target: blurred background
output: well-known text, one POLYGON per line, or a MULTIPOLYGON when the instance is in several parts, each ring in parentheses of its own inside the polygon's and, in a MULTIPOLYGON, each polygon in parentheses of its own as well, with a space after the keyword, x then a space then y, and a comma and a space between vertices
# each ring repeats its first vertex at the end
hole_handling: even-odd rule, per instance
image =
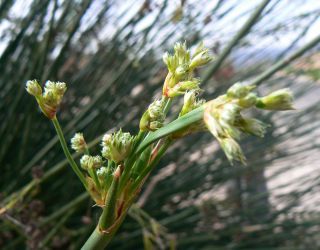
POLYGON ((320 198, 318 193, 320 188, 320 120, 320 63, 320 2, 316 0, 262 0, 258 1, 222 0, 124 0, 0 0, 0 7, 0 196, 0 249, 79 249, 94 228, 99 215, 99 209, 95 208, 72 171, 68 167, 52 125, 39 111, 34 100, 24 89, 26 80, 37 79, 43 83, 48 79, 67 82, 68 90, 58 115, 68 141, 75 132, 83 132, 87 141, 94 145, 93 152, 99 152, 99 135, 118 127, 136 134, 141 115, 151 101, 160 94, 166 70, 161 58, 164 52, 172 49, 175 41, 186 41, 191 48, 203 40, 218 60, 197 73, 203 80, 204 97, 208 100, 215 98, 236 81, 250 81, 256 83, 260 94, 265 94, 279 88, 289 87, 294 91, 296 111, 259 113, 260 119, 272 125, 264 139, 244 137, 241 144, 248 159, 248 166, 231 166, 211 135, 207 133, 199 133, 176 142, 146 183, 135 206, 129 211, 129 215, 111 244, 110 249, 167 249, 174 246, 179 249, 320 249, 320 198))

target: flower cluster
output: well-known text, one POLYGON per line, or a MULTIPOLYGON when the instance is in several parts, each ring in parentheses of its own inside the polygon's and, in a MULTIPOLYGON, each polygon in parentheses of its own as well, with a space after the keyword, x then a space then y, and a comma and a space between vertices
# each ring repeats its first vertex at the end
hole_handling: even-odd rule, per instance
POLYGON ((292 105, 293 100, 293 96, 290 94, 290 90, 286 88, 285 89, 281 89, 274 92, 264 97, 260 98, 258 98, 256 105, 257 107, 261 109, 272 110, 292 110, 294 109, 292 105))
POLYGON ((163 59, 164 62, 167 66, 169 72, 165 80, 163 88, 163 95, 170 98, 180 95, 183 95, 186 91, 191 90, 199 90, 200 80, 193 77, 193 70, 206 64, 212 60, 212 58, 209 54, 208 49, 204 47, 203 43, 199 44, 194 54, 191 56, 190 52, 187 48, 185 43, 176 43, 174 47, 174 54, 170 55, 168 52, 164 54, 163 59))
POLYGON ((98 168, 96 172, 99 179, 99 181, 103 183, 103 182, 105 179, 108 173, 108 168, 103 166, 99 168, 99 170, 98 168))
POLYGON ((140 121, 140 122, 139 126, 141 131, 154 131, 162 127, 165 119, 164 109, 164 105, 165 105, 164 101, 161 99, 162 100, 157 100, 150 104, 148 108, 143 115, 140 121))
POLYGON ((93 156, 85 154, 85 155, 82 156, 80 160, 80 164, 83 169, 88 171, 89 170, 93 170, 91 169, 97 170, 101 168, 103 164, 103 160, 101 156, 99 155, 93 156))
POLYGON ((198 96, 199 92, 195 90, 189 90, 191 91, 187 91, 184 96, 184 101, 183 106, 180 112, 179 116, 180 116, 184 115, 197 108, 203 105, 206 101, 203 99, 197 99, 197 94, 198 96))
POLYGON ((58 109, 60 105, 65 92, 67 88, 65 83, 63 82, 56 82, 48 81, 45 83, 44 92, 42 92, 42 88, 36 80, 29 80, 26 84, 26 88, 27 92, 35 97, 38 103, 40 108, 45 115, 50 119, 53 119, 56 115, 57 109, 58 109))
POLYGON ((268 126, 264 123, 256 119, 244 117, 241 113, 244 109, 248 109, 254 107, 262 109, 281 110, 288 110, 292 109, 292 102, 293 98, 291 92, 286 89, 279 90, 264 97, 259 97, 251 91, 256 87, 251 85, 245 85, 241 83, 237 83, 228 89, 227 94, 221 96, 214 100, 207 103, 205 112, 204 113, 204 121, 207 127, 220 144, 228 159, 231 163, 235 160, 245 163, 245 158, 241 149, 237 142, 240 138, 241 132, 261 137, 263 137, 268 126))
POLYGON ((75 150, 77 152, 84 152, 87 147, 87 145, 82 133, 76 133, 72 139, 71 140, 71 148, 75 150))
POLYGON ((193 77, 194 70, 206 64, 212 59, 204 45, 200 43, 192 56, 185 43, 177 43, 174 47, 174 54, 165 53, 163 59, 169 71, 164 83, 162 94, 162 98, 151 103, 141 118, 139 134, 135 137, 120 130, 111 134, 105 134, 102 139, 102 146, 101 155, 91 155, 82 133, 76 133, 71 140, 71 146, 76 152, 84 154, 80 160, 81 169, 69 151, 61 128, 57 119, 56 114, 66 89, 66 83, 46 81, 44 91, 36 80, 27 81, 26 90, 35 97, 43 113, 52 121, 57 133, 63 150, 72 168, 92 198, 103 210, 97 229, 91 239, 98 239, 99 245, 102 233, 113 234, 112 228, 117 229, 135 199, 147 177, 174 140, 194 132, 209 130, 218 141, 231 164, 236 160, 245 164, 245 157, 237 141, 243 133, 263 137, 268 126, 259 120, 243 116, 242 111, 252 108, 271 110, 286 110, 293 109, 292 105, 293 97, 288 89, 282 89, 265 96, 259 97, 253 91, 256 86, 237 83, 228 89, 226 94, 208 102, 197 98, 201 90, 199 86, 200 80, 193 77), (184 101, 178 117, 166 126, 164 126, 165 117, 169 110, 173 97, 184 95, 184 101), (96 233, 101 234, 97 237, 96 233))
POLYGON ((103 136, 102 143, 102 156, 107 159, 116 162, 114 163, 118 163, 122 161, 130 154, 133 142, 133 136, 131 136, 129 132, 124 133, 121 129, 119 131, 112 134, 106 134, 103 136))

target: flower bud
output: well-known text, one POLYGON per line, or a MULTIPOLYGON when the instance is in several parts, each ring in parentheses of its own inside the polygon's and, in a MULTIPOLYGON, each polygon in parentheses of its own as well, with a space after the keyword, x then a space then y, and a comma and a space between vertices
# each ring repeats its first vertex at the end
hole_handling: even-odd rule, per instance
MULTIPOLYGON (((192 90, 191 91, 187 91, 184 96, 184 103, 182 108, 179 114, 179 117, 184 115, 197 108, 205 104, 205 100, 197 100, 196 96, 198 95, 198 91, 192 90)), ((177 139, 185 136, 189 134, 201 131, 205 131, 206 127, 203 121, 198 121, 194 123, 193 123, 186 127, 175 132, 171 134, 171 138, 173 139, 177 139)))
POLYGON ((104 141, 102 143, 103 148, 102 149, 102 154, 105 158, 113 161, 117 163, 122 161, 130 154, 132 146, 133 141, 133 137, 128 133, 123 133, 121 129, 117 132, 112 134, 111 137, 104 141))
POLYGON ((42 95, 42 89, 38 82, 36 81, 38 80, 30 80, 28 81, 27 81, 26 85, 26 89, 28 93, 36 97, 42 95))
POLYGON ((163 118, 163 114, 164 115, 162 110, 164 107, 164 102, 161 100, 157 100, 155 101, 151 104, 149 106, 148 110, 150 117, 154 119, 155 118, 163 118))
POLYGON ((292 109, 292 95, 290 91, 286 89, 284 89, 274 92, 267 96, 260 98, 250 91, 255 87, 253 86, 245 86, 239 82, 230 87, 226 95, 222 95, 206 104, 203 117, 205 124, 208 129, 219 142, 229 161, 237 160, 245 164, 245 158, 239 145, 236 140, 240 139, 241 132, 251 134, 256 136, 263 137, 266 132, 268 125, 256 119, 242 117, 241 112, 244 109, 250 108, 255 106, 259 108, 281 110, 292 109))
POLYGON ((181 57, 182 56, 187 52, 187 50, 186 43, 177 42, 176 44, 175 42, 174 48, 175 54, 181 57))
POLYGON ((236 126, 239 120, 241 120, 241 113, 240 115, 241 108, 236 104, 227 102, 224 95, 220 97, 207 103, 206 108, 204 114, 204 121, 206 126, 215 138, 218 140, 228 159, 232 162, 232 160, 239 160, 243 163, 245 159, 239 146, 235 140, 240 138, 240 131, 236 126))
POLYGON ((98 156, 83 155, 80 160, 80 164, 82 168, 86 170, 93 169, 97 169, 101 167, 103 163, 101 156, 97 155, 98 156))
POLYGON ((45 84, 45 91, 51 91, 57 95, 63 95, 65 92, 67 88, 65 83, 63 82, 53 82, 48 80, 45 84))
POLYGON ((199 54, 203 51, 206 50, 205 45, 204 47, 204 43, 202 40, 197 46, 197 47, 194 54, 193 53, 193 57, 197 56, 199 54))
POLYGON ((91 166, 91 157, 88 155, 83 155, 80 160, 80 164, 83 169, 88 170, 89 166, 90 164, 91 166))
POLYGON ((199 86, 200 82, 198 79, 191 79, 193 80, 182 81, 178 83, 173 87, 168 89, 167 93, 166 93, 169 98, 175 97, 183 94, 188 91, 193 90, 199 91, 200 90, 199 86))
POLYGON ((233 165, 233 162, 234 160, 239 161, 243 164, 245 165, 246 159, 243 153, 241 148, 237 142, 234 139, 230 138, 223 138, 223 139, 219 141, 221 146, 231 165, 233 165))
POLYGON ((82 133, 76 133, 72 139, 71 140, 71 145, 72 149, 73 149, 77 152, 84 152, 87 146, 87 145, 84 138, 82 133))
POLYGON ((240 106, 237 105, 232 103, 228 103, 224 105, 222 110, 220 113, 220 119, 232 125, 233 125, 238 117, 239 117, 241 109, 240 106))
POLYGON ((45 91, 41 99, 41 102, 39 102, 40 107, 42 111, 49 119, 53 119, 55 117, 56 113, 61 101, 60 97, 56 96, 54 92, 45 90, 45 91))
POLYGON ((241 134, 238 128, 232 124, 228 123, 223 120, 219 120, 219 123, 222 128, 223 128, 224 134, 228 137, 229 137, 239 140, 241 135, 241 134))
POLYGON ((58 107, 59 107, 62 100, 64 94, 67 88, 65 83, 61 82, 57 82, 47 81, 44 88, 44 92, 42 95, 42 90, 40 86, 35 79, 32 81, 28 81, 26 85, 26 89, 30 94, 35 96, 41 110, 49 119, 53 119, 55 117, 58 107))
POLYGON ((231 86, 227 91, 227 97, 232 98, 243 98, 247 96, 251 90, 252 90, 256 87, 253 85, 245 85, 242 83, 238 82, 231 86))
POLYGON ((175 71, 175 75, 176 79, 180 79, 185 76, 188 71, 188 66, 186 65, 181 65, 177 67, 175 71))
POLYGON ((153 131, 157 130, 163 126, 163 122, 155 121, 151 121, 153 122, 150 122, 149 126, 149 130, 152 131, 153 131))
POLYGON ((239 99, 238 101, 238 105, 243 108, 247 108, 254 107, 256 104, 258 99, 257 95, 253 93, 250 93, 248 94, 244 97, 239 99))
POLYGON ((191 111, 193 106, 196 101, 196 91, 192 90, 193 91, 187 91, 184 96, 184 103, 182 109, 180 113, 180 115, 183 115, 191 111))
POLYGON ((251 118, 251 119, 246 118, 248 119, 243 119, 241 123, 241 128, 243 132, 254 135, 260 137, 264 137, 266 130, 269 125, 266 124, 259 120, 251 118))
POLYGON ((62 82, 56 82, 55 90, 57 94, 58 95, 63 96, 66 91, 67 87, 66 88, 66 83, 62 82))
POLYGON ((139 124, 140 130, 145 131, 149 130, 154 131, 158 129, 163 126, 163 123, 165 119, 165 116, 163 111, 164 107, 164 103, 163 100, 157 100, 150 104, 148 108, 143 115, 141 119, 139 124))
POLYGON ((103 146, 102 151, 101 149, 101 154, 104 158, 108 159, 111 159, 112 158, 110 150, 110 147, 108 146, 103 146))
POLYGON ((194 90, 190 90, 192 91, 187 91, 184 96, 184 103, 180 113, 179 116, 181 116, 199 107, 205 103, 205 100, 197 100, 196 95, 197 97, 198 91, 194 90))
POLYGON ((202 45, 204 44, 200 44, 197 48, 195 53, 190 62, 189 67, 191 70, 204 65, 208 63, 213 59, 209 54, 209 50, 202 45))
POLYGON ((104 182, 106 175, 107 177, 108 171, 107 167, 103 167, 99 168, 96 172, 99 179, 103 184, 103 180, 104 182))
POLYGON ((190 53, 187 49, 186 43, 181 43, 179 42, 174 45, 175 56, 178 58, 179 64, 183 64, 189 62, 190 58, 190 53))
POLYGON ((170 55, 169 53, 165 53, 163 57, 163 62, 167 65, 169 72, 165 80, 163 87, 163 96, 167 97, 172 98, 176 96, 184 94, 187 90, 198 89, 199 81, 195 81, 192 77, 192 70, 197 67, 201 66, 209 62, 212 58, 209 56, 208 49, 204 48, 203 44, 200 44, 197 49, 195 54, 190 61, 190 52, 187 48, 186 43, 176 43, 174 47, 174 55, 170 55))
POLYGON ((269 110, 292 110, 294 109, 292 105, 293 101, 293 96, 290 90, 286 88, 285 89, 281 89, 261 98, 258 98, 256 105, 257 108, 269 110))
POLYGON ((168 65, 169 60, 170 56, 171 55, 167 52, 165 52, 162 58, 164 63, 167 65, 168 65))
POLYGON ((95 155, 97 156, 93 156, 93 166, 91 167, 98 169, 96 168, 100 168, 102 166, 103 162, 103 160, 101 156, 99 155, 95 155))
POLYGON ((168 71, 171 71, 169 72, 174 73, 179 64, 179 60, 178 60, 177 56, 173 55, 171 55, 167 52, 166 52, 163 57, 163 60, 166 65, 167 65, 168 71))
POLYGON ((104 134, 102 140, 102 146, 107 146, 110 142, 112 138, 113 137, 109 134, 104 134))
POLYGON ((169 72, 166 77, 164 83, 163 87, 163 91, 162 95, 168 97, 168 91, 176 85, 179 81, 179 77, 175 77, 174 74, 169 72))
POLYGON ((218 138, 222 137, 227 136, 224 131, 221 125, 216 118, 214 113, 210 110, 210 106, 207 106, 205 111, 204 114, 204 121, 206 126, 213 136, 218 139, 218 138))

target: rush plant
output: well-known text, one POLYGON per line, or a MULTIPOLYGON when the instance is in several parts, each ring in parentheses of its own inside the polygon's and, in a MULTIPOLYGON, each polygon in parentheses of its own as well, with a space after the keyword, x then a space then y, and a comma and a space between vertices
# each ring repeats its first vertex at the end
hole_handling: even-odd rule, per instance
POLYGON ((152 102, 142 116, 137 135, 133 135, 120 129, 113 133, 104 135, 101 142, 101 155, 92 155, 89 151, 86 141, 82 133, 76 133, 71 140, 71 149, 83 154, 78 164, 72 157, 57 117, 57 111, 67 88, 66 83, 47 81, 44 86, 44 91, 36 80, 26 82, 26 91, 34 96, 43 114, 52 121, 59 138, 64 153, 71 167, 96 204, 102 210, 100 218, 95 229, 84 245, 82 249, 104 249, 109 243, 124 220, 129 209, 137 197, 145 181, 164 155, 169 147, 177 140, 196 132, 209 131, 216 138, 230 163, 238 160, 245 165, 246 159, 238 143, 242 134, 248 134, 263 137, 268 125, 259 120, 245 116, 242 111, 253 109, 278 110, 292 110, 292 95, 288 89, 282 89, 260 98, 254 91, 255 85, 236 83, 227 90, 226 94, 209 101, 197 98, 202 91, 200 87, 201 80, 194 77, 194 70, 214 60, 201 42, 192 54, 185 43, 177 43, 174 47, 174 54, 165 53, 163 60, 169 70, 164 82, 161 98, 152 102), (174 98, 183 97, 183 104, 177 117, 169 123, 166 118, 174 98))

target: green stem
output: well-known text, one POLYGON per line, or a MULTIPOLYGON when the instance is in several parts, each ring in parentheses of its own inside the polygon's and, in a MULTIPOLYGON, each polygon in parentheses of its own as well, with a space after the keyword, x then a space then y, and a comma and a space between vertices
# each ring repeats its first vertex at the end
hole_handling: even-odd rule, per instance
POLYGON ((121 225, 126 216, 127 212, 124 212, 119 219, 115 227, 108 233, 104 233, 99 230, 99 225, 97 226, 90 236, 81 249, 84 250, 103 250, 110 242, 121 225))
MULTIPOLYGON (((123 173, 122 173, 119 187, 120 193, 123 189, 130 176, 131 169, 133 166, 135 162, 137 157, 135 154, 131 154, 131 155, 125 162, 125 167, 123 173)), ((132 149, 132 152, 134 152, 136 148, 140 145, 141 141, 143 141, 145 136, 146 136, 146 132, 140 130, 135 140, 134 145, 132 149)))
MULTIPOLYGON (((132 167, 137 159, 146 148, 148 146, 154 142, 172 133, 188 126, 191 124, 196 122, 202 119, 204 110, 204 105, 182 116, 154 132, 149 132, 141 143, 137 145, 130 158, 126 161, 125 166, 125 171, 121 177, 120 186, 120 190, 123 189, 130 176, 130 172, 132 167)), ((170 98, 167 103, 170 103, 170 98)))
POLYGON ((144 179, 152 170, 159 162, 161 158, 164 154, 170 145, 171 145, 172 141, 171 139, 167 139, 160 148, 157 154, 150 164, 144 169, 132 186, 131 191, 135 192, 136 188, 141 184, 144 179))
MULTIPOLYGON (((102 188, 98 177, 95 169, 92 168, 88 170, 89 175, 91 176, 94 182, 98 189, 99 190, 103 189, 102 188)), ((84 151, 86 155, 90 155, 90 152, 88 147, 86 144, 85 149, 84 151)))
POLYGON ((99 191, 100 189, 101 191, 101 187, 100 182, 97 175, 96 170, 92 168, 93 169, 89 169, 89 171, 88 171, 93 180, 96 185, 99 191))
POLYGON ((86 144, 85 149, 84 151, 86 155, 90 155, 90 152, 88 146, 86 144))
POLYGON ((98 225, 93 232, 87 240, 81 249, 84 250, 101 250, 105 248, 111 240, 113 236, 114 235, 110 233, 108 234, 100 232, 99 227, 98 225))
POLYGON ((55 116, 52 120, 54 126, 61 144, 62 148, 67 159, 69 163, 73 170, 76 174, 82 183, 86 190, 88 190, 87 184, 85 178, 83 174, 77 165, 69 151, 61 128, 58 120, 55 116))
POLYGON ((134 165, 131 172, 130 177, 134 180, 139 177, 140 174, 145 167, 148 163, 151 155, 151 150, 152 152, 151 146, 150 146, 146 148, 141 155, 137 160, 134 165))
POLYGON ((107 170, 108 168, 107 172, 107 175, 103 184, 103 187, 104 191, 107 191, 109 188, 112 182, 113 178, 113 171, 115 167, 115 163, 110 160, 108 162, 107 170))
MULTIPOLYGON (((128 209, 132 204, 136 195, 132 195, 131 198, 122 213, 120 217, 115 221, 115 225, 109 225, 111 221, 106 219, 109 215, 107 217, 108 210, 111 211, 111 210, 105 208, 99 220, 99 225, 95 229, 91 235, 81 249, 84 250, 103 250, 110 242, 125 218, 127 213, 128 209), (109 222, 107 226, 111 230, 107 232, 109 233, 105 233, 100 230, 102 222, 109 222)), ((152 162, 148 167, 148 170, 143 171, 142 176, 146 176, 158 162, 172 142, 171 140, 166 140, 159 150, 158 154, 152 162)), ((113 181, 111 186, 109 192, 112 193, 113 185, 116 181, 113 181)), ((135 182, 140 184, 142 179, 140 177, 140 182, 135 182)))
MULTIPOLYGON (((125 206, 121 215, 120 216, 114 223, 108 232, 109 233, 101 232, 98 224, 98 226, 97 226, 90 236, 81 249, 84 250, 103 250, 110 242, 121 225, 126 217, 128 210, 131 206, 132 205, 134 200, 135 200, 135 196, 132 196, 129 200, 125 206)), ((100 219, 101 221, 101 217, 104 215, 101 215, 100 219)))
POLYGON ((107 194, 105 205, 103 209, 103 211, 99 221, 99 229, 102 230, 108 230, 108 229, 115 221, 116 215, 117 215, 116 211, 117 195, 119 181, 120 175, 120 168, 118 167, 115 171, 113 180, 109 190, 107 194))

